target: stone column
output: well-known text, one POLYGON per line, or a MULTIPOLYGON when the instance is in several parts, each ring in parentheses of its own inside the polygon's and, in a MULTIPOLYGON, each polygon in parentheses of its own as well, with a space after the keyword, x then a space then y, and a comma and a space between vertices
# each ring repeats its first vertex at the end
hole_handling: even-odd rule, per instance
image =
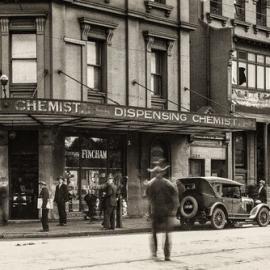
MULTIPOLYGON (((0 17, 1 43, 1 53, 2 63, 0 69, 2 70, 2 74, 4 74, 8 76, 10 79, 9 68, 9 57, 10 59, 9 52, 9 19, 4 17, 2 17, 1 19, 0 17)), ((9 97, 9 84, 7 84, 5 88, 6 88, 6 96, 9 97)), ((4 92, 0 91, 0 97, 3 97, 3 93, 4 92)))
MULTIPOLYGON (((54 182, 53 184, 54 168, 53 156, 54 144, 55 136, 53 131, 49 129, 43 129, 39 131, 39 181, 43 181, 46 182, 49 191, 50 197, 50 198, 54 198, 54 182)), ((54 218, 54 212, 56 211, 50 211, 51 213, 51 217, 54 218)))
MULTIPOLYGON (((1 183, 3 182, 7 183, 8 195, 9 193, 9 183, 8 164, 8 131, 2 130, 0 132, 0 179, 1 183)), ((9 200, 8 203, 6 205, 6 211, 9 218, 9 200)))
POLYGON ((44 33, 45 22, 45 18, 41 17, 37 17, 39 18, 36 18, 36 23, 37 43, 37 48, 36 52, 37 56, 37 90, 36 97, 41 98, 45 98, 45 88, 44 86, 45 82, 44 78, 45 74, 45 66, 44 68, 45 62, 45 57, 44 53, 45 53, 44 48, 45 44, 44 33))

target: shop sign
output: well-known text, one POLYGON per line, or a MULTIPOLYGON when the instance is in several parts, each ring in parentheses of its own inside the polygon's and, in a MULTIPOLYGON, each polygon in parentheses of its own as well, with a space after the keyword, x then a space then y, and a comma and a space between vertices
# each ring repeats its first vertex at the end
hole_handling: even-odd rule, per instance
POLYGON ((80 150, 82 151, 82 159, 107 159, 107 150, 91 150, 84 149, 80 150))
POLYGON ((221 115, 215 115, 195 114, 184 112, 158 110, 132 107, 116 106, 112 105, 96 104, 76 101, 56 100, 34 99, 2 99, 0 106, 0 112, 23 113, 52 114, 70 115, 71 116, 76 115, 80 116, 104 118, 109 119, 118 119, 140 121, 153 123, 181 124, 199 126, 218 127, 240 129, 249 129, 256 130, 256 123, 254 119, 246 118, 229 117, 221 115))

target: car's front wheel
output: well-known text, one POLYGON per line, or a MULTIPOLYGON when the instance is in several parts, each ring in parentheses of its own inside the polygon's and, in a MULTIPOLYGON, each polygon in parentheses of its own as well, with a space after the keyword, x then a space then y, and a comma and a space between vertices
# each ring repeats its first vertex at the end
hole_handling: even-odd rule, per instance
POLYGON ((213 228, 219 230, 219 229, 223 229, 225 227, 226 223, 226 216, 222 208, 217 207, 216 210, 215 208, 211 217, 211 224, 213 228))
POLYGON ((262 207, 259 211, 258 215, 257 216, 257 222, 259 226, 264 227, 268 225, 269 221, 269 211, 266 207, 262 207))

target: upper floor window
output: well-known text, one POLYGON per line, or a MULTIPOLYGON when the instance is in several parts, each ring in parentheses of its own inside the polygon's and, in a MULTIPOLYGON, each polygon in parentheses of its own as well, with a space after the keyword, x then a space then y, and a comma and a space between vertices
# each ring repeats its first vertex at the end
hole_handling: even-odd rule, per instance
POLYGON ((266 26, 266 14, 267 4, 267 0, 258 0, 256 4, 256 23, 257 25, 266 26))
POLYGON ((210 13, 220 15, 222 15, 222 0, 210 0, 210 13))
POLYGON ((270 91, 270 56, 268 56, 251 52, 239 51, 235 51, 233 55, 234 60, 232 62, 232 84, 248 88, 266 91, 270 91))
POLYGON ((12 34, 11 39, 11 59, 12 81, 13 84, 37 83, 37 64, 36 41, 36 34, 12 34))
POLYGON ((162 51, 154 50, 151 53, 151 89, 154 95, 156 96, 163 97, 163 94, 164 92, 162 88, 163 88, 164 78, 163 70, 164 64, 164 59, 163 55, 164 53, 162 51))
POLYGON ((235 18, 241 20, 241 21, 245 21, 245 4, 246 0, 234 0, 235 12, 235 18))
POLYGON ((102 71, 102 47, 101 42, 94 41, 90 41, 88 42, 87 43, 87 85, 91 88, 96 89, 94 90, 101 91, 102 89, 101 85, 102 75, 101 77, 102 71))

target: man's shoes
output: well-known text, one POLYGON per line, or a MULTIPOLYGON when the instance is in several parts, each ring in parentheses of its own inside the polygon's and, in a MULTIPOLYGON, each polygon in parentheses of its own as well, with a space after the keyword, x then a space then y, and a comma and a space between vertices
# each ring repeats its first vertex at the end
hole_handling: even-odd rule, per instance
POLYGON ((49 232, 49 229, 42 229, 38 232, 49 232))
POLYGON ((64 226, 64 224, 62 223, 60 223, 55 226, 64 226))
POLYGON ((170 257, 165 257, 165 261, 171 261, 170 257))

